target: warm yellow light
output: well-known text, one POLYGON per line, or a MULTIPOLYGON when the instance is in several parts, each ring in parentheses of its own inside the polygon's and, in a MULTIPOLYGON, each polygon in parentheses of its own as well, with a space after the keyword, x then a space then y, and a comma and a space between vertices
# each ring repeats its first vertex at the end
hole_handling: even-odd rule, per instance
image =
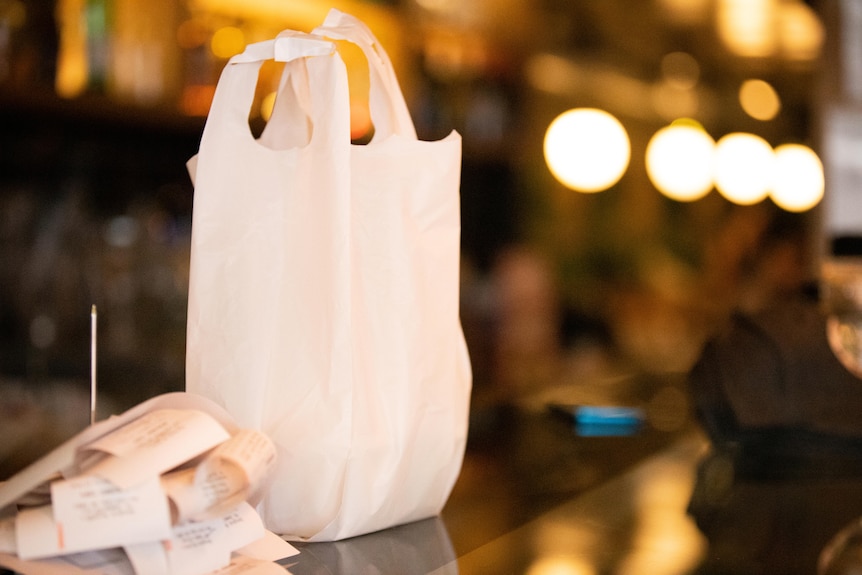
POLYGON ((660 5, 663 12, 669 20, 675 23, 689 25, 701 23, 708 17, 711 0, 659 0, 658 4, 660 5))
POLYGON ((773 201, 784 210, 794 212, 802 212, 810 209, 819 203, 823 196, 825 187, 823 167, 819 158, 815 152, 806 146, 795 144, 787 144, 776 147, 775 152, 775 174, 773 186, 770 195, 773 201))
POLYGON ((800 1, 782 3, 779 15, 779 29, 782 53, 789 59, 799 61, 810 61, 816 59, 820 54, 825 38, 825 28, 819 17, 813 9, 800 1))
POLYGON ((628 135, 621 123, 613 116, 605 111, 589 108, 567 110, 549 125, 544 138, 544 156, 550 171, 563 184, 572 189, 585 192, 595 192, 605 190, 619 181, 628 166, 631 150, 628 135))
POLYGON ((562 555, 552 555, 538 558, 530 565, 527 571, 527 575, 593 575, 597 572, 596 567, 581 557, 562 555))
POLYGON ((663 80, 651 86, 649 94, 653 109, 663 118, 670 121, 682 117, 689 117, 697 115, 700 104, 697 91, 681 87, 676 83, 667 80, 663 80))
POLYGON ((87 33, 85 21, 81 16, 84 9, 84 0, 60 0, 57 5, 56 14, 59 30, 59 46, 56 69, 55 88, 58 95, 65 98, 75 97, 84 92, 87 86, 89 71, 87 55, 87 33))
POLYGON ((774 153, 768 142, 756 135, 744 133, 732 133, 723 137, 717 142, 715 150, 715 186, 724 197, 737 204, 744 205, 754 204, 764 199, 771 188, 773 179, 774 153))
POLYGON ((778 42, 776 21, 778 8, 778 0, 718 0, 716 12, 717 26, 720 39, 735 54, 746 57, 766 57, 776 53, 778 42))
POLYGON ((209 111, 213 98, 215 90, 215 85, 198 85, 190 84, 183 89, 180 99, 180 108, 186 115, 195 116, 206 117, 209 111))
POLYGON ((692 89, 697 85, 700 75, 700 65, 694 57, 686 52, 677 51, 671 52, 662 57, 661 64, 661 68, 662 74, 665 79, 676 87, 682 89, 692 89))
POLYGON ((359 140, 371 134, 373 125, 368 102, 356 99, 352 99, 350 103, 350 135, 352 140, 359 140))
POLYGON ((659 191, 670 198, 680 201, 691 201, 703 198, 713 187, 713 159, 715 143, 712 137, 701 127, 694 123, 683 123, 679 122, 665 127, 656 132, 648 144, 646 150, 646 167, 649 178, 659 191))
POLYGON ((260 115, 263 120, 268 122, 271 117, 274 107, 277 94, 275 91, 267 93, 261 100, 260 109, 260 115))
POLYGON ((766 121, 774 119, 780 110, 781 106, 781 102, 779 97, 772 85, 765 81, 758 79, 750 79, 743 82, 739 91, 739 98, 740 104, 745 112, 750 116, 759 120, 766 121))
POLYGON ((217 57, 226 59, 242 52, 245 46, 245 38, 243 32, 238 28, 230 26, 226 26, 217 30, 213 35, 211 39, 210 45, 212 53, 217 57))

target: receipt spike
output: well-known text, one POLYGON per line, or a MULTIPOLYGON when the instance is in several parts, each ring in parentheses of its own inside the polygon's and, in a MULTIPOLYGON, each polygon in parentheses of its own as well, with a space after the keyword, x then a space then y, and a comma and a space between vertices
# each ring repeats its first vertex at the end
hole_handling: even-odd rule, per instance
POLYGON ((94 424, 96 420, 97 398, 96 367, 97 349, 96 351, 97 333, 97 309, 95 304, 91 305, 90 320, 90 360, 91 364, 90 369, 90 425, 94 424))

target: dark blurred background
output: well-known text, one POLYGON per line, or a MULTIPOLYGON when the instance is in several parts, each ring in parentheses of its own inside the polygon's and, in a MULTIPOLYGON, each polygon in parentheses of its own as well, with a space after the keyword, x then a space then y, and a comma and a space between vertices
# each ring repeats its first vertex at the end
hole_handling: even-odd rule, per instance
MULTIPOLYGON (((84 426, 88 418, 90 306, 98 305, 100 417, 160 393, 183 388, 186 298, 193 190, 184 164, 196 151, 215 83, 228 57, 250 42, 273 38, 282 28, 312 30, 332 5, 360 17, 375 31, 393 61, 421 138, 436 139, 455 129, 463 135, 462 220, 462 316, 475 370, 474 404, 566 382, 612 363, 655 372, 684 372, 692 366, 704 341, 733 309, 753 310, 816 285, 820 261, 837 249, 857 254, 862 222, 862 167, 862 4, 849 0, 478 0, 276 1, 267 0, 0 0, 0 437, 0 470, 6 475, 37 454, 21 445, 48 447, 84 426), (769 200, 738 206, 714 190, 695 202, 674 201, 658 191, 648 176, 643 153, 655 132, 679 118, 694 119, 716 140, 732 132, 751 132, 773 145, 803 143, 820 155, 826 173, 826 196, 812 209, 790 213, 769 200), (582 107, 602 108, 621 120, 631 141, 631 159, 623 178, 603 192, 582 194, 555 181, 545 162, 541 143, 550 122, 564 110, 582 107), (766 102, 778 101, 778 108, 765 114, 739 96, 746 79, 767 83, 766 102)), ((260 125, 277 70, 265 68, 251 121, 260 125)), ((369 128, 357 114, 355 136, 361 141, 369 128)), ((355 98, 361 106, 363 79, 359 73, 355 98)))

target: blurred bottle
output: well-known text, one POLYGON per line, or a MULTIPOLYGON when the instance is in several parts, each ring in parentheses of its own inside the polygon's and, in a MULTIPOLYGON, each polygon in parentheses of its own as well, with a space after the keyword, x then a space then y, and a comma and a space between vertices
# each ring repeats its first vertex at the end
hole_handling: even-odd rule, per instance
POLYGON ((183 9, 181 2, 148 2, 144 0, 59 0, 57 7, 57 21, 60 33, 59 59, 55 87, 60 97, 73 98, 87 92, 106 94, 116 99, 140 105, 153 105, 178 97, 183 74, 180 50, 175 34, 183 9))
POLYGON ((55 28, 53 2, 49 0, 36 0, 25 2, 21 0, 0 0, 0 85, 7 85, 19 90, 26 87, 50 85, 53 80, 57 47, 57 36, 55 28))
POLYGON ((109 93, 118 99, 146 106, 178 98, 182 81, 182 56, 177 37, 177 30, 183 14, 183 2, 150 2, 146 0, 112 0, 111 16, 112 32, 109 93))
POLYGON ((108 84, 112 47, 112 0, 86 0, 84 8, 84 16, 86 33, 88 76, 88 88, 95 92, 105 92, 108 84))
POLYGON ((56 13, 57 26, 59 31, 59 44, 55 89, 58 95, 65 98, 73 98, 80 95, 87 89, 90 71, 90 65, 88 55, 88 22, 85 13, 86 0, 59 0, 57 4, 56 13))

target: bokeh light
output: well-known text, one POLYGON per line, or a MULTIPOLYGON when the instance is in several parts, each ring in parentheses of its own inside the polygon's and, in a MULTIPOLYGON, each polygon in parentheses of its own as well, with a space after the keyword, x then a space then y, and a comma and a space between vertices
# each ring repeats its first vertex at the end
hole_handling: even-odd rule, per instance
POLYGON ((566 111, 554 120, 547 129, 544 141, 544 156, 550 171, 564 185, 577 191, 594 192, 605 190, 619 181, 629 164, 631 149, 629 138, 625 129, 615 117, 605 111, 589 108, 580 108, 566 111))
POLYGON ((726 135, 717 142, 715 150, 715 186, 722 195, 732 202, 741 205, 752 205, 766 198, 772 186, 774 166, 774 153, 771 146, 762 138, 753 134, 736 132, 726 135))
POLYGON ((209 31, 203 19, 197 18, 192 18, 184 21, 178 26, 176 35, 178 44, 182 49, 189 50, 205 45, 209 37, 209 31))
POLYGON ((671 121, 681 117, 690 117, 698 115, 700 108, 700 101, 697 90, 681 87, 679 83, 667 80, 663 80, 652 85, 650 89, 650 102, 657 114, 666 120, 671 121))
POLYGON ((774 119, 778 114, 781 108, 781 102, 779 97, 773 86, 764 80, 756 79, 750 79, 743 82, 739 91, 739 101, 744 111, 750 116, 759 120, 766 121, 774 119))
POLYGON ((703 23, 709 16, 712 0, 658 0, 658 4, 671 22, 680 25, 691 25, 703 23))
POLYGON ((692 89, 697 85, 700 75, 700 65, 692 55, 685 52, 677 51, 669 53, 662 57, 661 66, 662 76, 677 87, 684 89, 692 89))
POLYGON ((243 32, 238 28, 231 26, 226 26, 215 31, 210 42, 211 51, 216 57, 226 59, 242 52, 245 47, 245 37, 243 32))
POLYGON ((646 167, 648 176, 657 189, 669 198, 680 201, 691 201, 703 198, 713 187, 713 159, 715 143, 712 137, 697 123, 690 121, 680 121, 660 129, 651 139, 646 148, 646 167))
POLYGON ((597 569, 587 561, 580 557, 565 555, 553 555, 546 557, 542 557, 534 561, 529 567, 527 571, 527 575, 596 575, 597 569))
POLYGON ((779 32, 782 52, 785 57, 797 61, 812 61, 819 57, 825 40, 825 28, 819 17, 813 8, 800 1, 782 3, 779 15, 779 32))
POLYGON ((719 38, 734 54, 745 57, 758 58, 771 56, 776 52, 778 45, 778 34, 775 23, 779 0, 717 0, 716 9, 716 18, 719 38))
POLYGON ((808 210, 817 205, 823 197, 825 187, 823 165, 816 153, 806 146, 798 144, 785 144, 775 148, 775 177, 770 196, 775 203, 784 210, 794 212, 800 212, 808 210))

